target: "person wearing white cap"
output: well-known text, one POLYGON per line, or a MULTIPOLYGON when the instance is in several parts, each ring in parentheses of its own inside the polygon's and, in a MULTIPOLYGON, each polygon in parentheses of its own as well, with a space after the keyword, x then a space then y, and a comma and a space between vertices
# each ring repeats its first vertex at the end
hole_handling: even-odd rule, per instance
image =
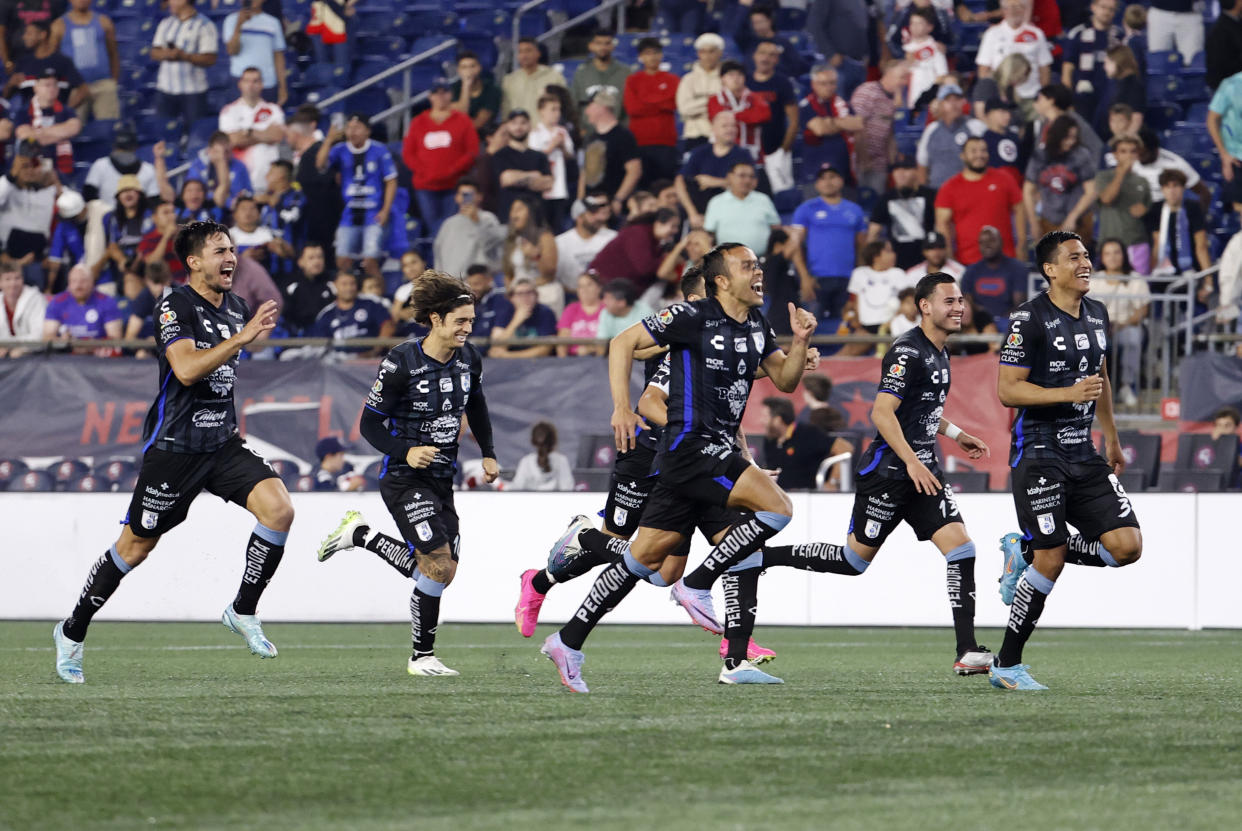
POLYGON ((56 200, 56 211, 60 220, 53 231, 44 267, 50 281, 54 283, 60 269, 72 267, 85 259, 85 239, 88 214, 83 196, 75 191, 66 189, 62 191, 56 200))
POLYGON ((699 36, 693 43, 699 58, 688 73, 682 77, 677 90, 676 99, 678 111, 683 122, 682 147, 683 153, 708 142, 712 134, 707 109, 709 100, 721 90, 720 67, 724 46, 723 37, 713 33, 706 33, 699 36))

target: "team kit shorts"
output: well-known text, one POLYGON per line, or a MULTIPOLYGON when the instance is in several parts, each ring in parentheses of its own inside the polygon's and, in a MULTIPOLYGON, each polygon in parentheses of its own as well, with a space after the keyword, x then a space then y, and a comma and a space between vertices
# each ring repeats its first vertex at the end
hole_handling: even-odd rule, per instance
POLYGON ((395 472, 390 469, 380 481, 380 493, 402 536, 413 552, 428 554, 448 544, 453 561, 458 561, 460 541, 458 516, 455 508, 452 478, 446 477, 434 477, 409 469, 395 472))
POLYGON ((938 477, 944 489, 932 495, 918 493, 911 479, 886 478, 873 473, 857 478, 855 496, 849 529, 861 544, 878 548, 903 520, 907 523, 920 541, 927 541, 938 531, 949 524, 963 522, 951 487, 938 477))
POLYGON ((225 500, 245 507, 249 494, 258 483, 266 479, 279 477, 261 457, 246 446, 240 436, 234 436, 218 449, 209 453, 179 453, 150 448, 144 454, 136 485, 123 524, 128 524, 134 536, 149 538, 161 536, 183 522, 194 499, 203 489, 225 500))
POLYGON ((1071 461, 1055 458, 1022 458, 1012 471, 1011 486, 1020 527, 1035 550, 1056 548, 1066 543, 1070 534, 1067 525, 1072 525, 1087 539, 1097 539, 1105 533, 1123 527, 1140 527, 1130 500, 1109 464, 1100 456, 1084 461, 1071 461))

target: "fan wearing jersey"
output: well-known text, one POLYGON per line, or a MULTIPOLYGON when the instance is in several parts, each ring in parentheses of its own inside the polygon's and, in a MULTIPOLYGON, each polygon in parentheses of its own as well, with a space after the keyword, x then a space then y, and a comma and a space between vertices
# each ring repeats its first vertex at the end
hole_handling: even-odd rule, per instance
POLYGON ((948 597, 955 631, 956 653, 953 669, 959 675, 985 674, 993 661, 991 653, 975 641, 975 546, 968 536, 951 488, 945 483, 936 452, 939 434, 954 440, 974 460, 991 453, 986 443, 945 420, 943 413, 950 386, 949 356, 945 346, 949 335, 960 330, 965 300, 953 276, 936 271, 919 279, 914 296, 922 315, 920 324, 897 338, 882 360, 880 384, 871 415, 878 432, 860 461, 853 511, 845 544, 818 543, 766 547, 762 567, 789 566, 813 571, 855 576, 864 573, 892 531, 904 520, 920 540, 931 540, 945 557, 948 597))
POLYGON ((83 644, 90 621, 116 590, 122 578, 146 559, 163 535, 183 522, 195 497, 204 489, 251 512, 258 519, 245 552, 245 568, 238 594, 222 615, 223 624, 244 638, 251 652, 263 658, 275 658, 278 652, 264 634, 256 612, 257 603, 280 562, 294 513, 287 490, 268 464, 245 445, 239 434, 233 398, 239 352, 274 329, 278 312, 276 302, 266 301, 251 318, 247 304, 231 292, 239 255, 226 227, 214 222, 192 222, 176 236, 174 248, 189 277, 187 284, 173 289, 159 301, 154 314, 161 386, 144 424, 141 469, 119 539, 93 565, 74 611, 54 628, 57 674, 68 683, 83 683, 83 644))
POLYGON ((315 161, 319 173, 335 171, 338 177, 345 206, 336 233, 334 245, 338 270, 352 270, 356 261, 361 258, 367 276, 381 276, 380 265, 385 256, 383 246, 397 188, 397 171, 390 153, 384 145, 372 141, 369 121, 364 113, 350 113, 343 128, 333 126, 320 145, 315 161))
POLYGON ((427 269, 414 284, 411 294, 416 322, 431 329, 428 335, 397 345, 385 356, 364 406, 360 424, 361 436, 385 455, 380 475, 380 493, 402 535, 400 540, 374 530, 357 511, 350 511, 321 545, 318 554, 320 562, 347 548, 366 547, 415 582, 410 601, 413 650, 406 671, 415 676, 451 676, 459 673, 443 664, 433 651, 442 595, 455 576, 460 547, 459 520, 454 506, 453 486, 463 414, 480 448, 486 482, 494 482, 499 475, 492 430, 482 384, 482 354, 467 341, 475 319, 473 295, 464 281, 441 272, 427 269))
POLYGON ((1138 561, 1142 551, 1142 537, 1133 507, 1117 477, 1126 466, 1113 415, 1112 387, 1107 372, 1110 324, 1104 303, 1089 298, 1092 267, 1089 254, 1078 234, 1057 230, 1043 236, 1036 246, 1036 263, 1048 282, 1048 289, 1012 312, 999 360, 998 395, 1002 404, 1017 410, 1013 421, 1010 459, 1012 490, 1021 533, 1008 534, 1000 540, 1005 559, 1000 595, 1012 607, 1004 641, 989 673, 992 685, 1007 690, 1044 690, 1022 662, 1022 652, 1066 563, 1097 567, 1121 567, 1138 561), (1097 419, 1104 437, 1104 457, 1095 452, 1091 436, 1092 423, 1097 419), (1071 535, 1067 524, 1072 524, 1080 533, 1071 535))
MULTIPOLYGON (((637 536, 619 563, 604 570, 580 610, 566 627, 546 640, 541 651, 556 664, 563 683, 574 691, 587 692, 580 670, 583 659, 581 645, 587 634, 580 625, 590 606, 612 607, 616 593, 625 594, 626 574, 638 579, 650 578, 679 547, 706 511, 744 509, 755 513, 726 530, 697 572, 708 575, 690 584, 689 577, 674 584, 673 595, 698 624, 719 635, 722 631, 711 604, 710 586, 718 576, 733 567, 753 567, 759 547, 791 521, 792 507, 789 496, 733 446, 756 371, 763 365, 779 390, 790 392, 798 386, 807 358, 807 344, 816 324, 813 315, 788 304, 794 345, 786 355, 758 307, 763 303, 762 269, 754 251, 732 241, 714 247, 702 259, 707 299, 668 308, 623 331, 610 344, 609 371, 614 407, 612 424, 619 452, 632 449, 639 417, 631 407, 629 381, 634 352, 653 345, 669 346, 671 374, 668 424, 655 462, 659 477, 644 510, 637 536)), ((747 644, 731 642, 724 672, 759 673, 746 659, 747 644)))

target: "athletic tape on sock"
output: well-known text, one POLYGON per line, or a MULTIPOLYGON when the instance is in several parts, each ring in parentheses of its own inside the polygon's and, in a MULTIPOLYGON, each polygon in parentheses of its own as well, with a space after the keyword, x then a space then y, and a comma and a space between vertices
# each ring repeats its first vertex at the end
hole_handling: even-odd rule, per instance
POLYGON ((852 549, 847 543, 844 547, 844 556, 847 562, 861 574, 867 569, 870 563, 862 558, 859 554, 852 549))
POLYGON ((791 520, 791 516, 769 511, 757 511, 754 515, 757 520, 778 532, 788 525, 791 520))
POLYGON ((1024 572, 1022 579, 1025 580, 1036 590, 1045 595, 1049 595, 1055 585, 1055 581, 1043 575, 1032 566, 1024 572))
POLYGON ((423 574, 419 574, 416 584, 416 589, 425 595, 435 597, 440 597, 445 589, 447 584, 438 582, 423 574))
POLYGON ((946 553, 945 558, 947 563, 952 563, 967 559, 972 559, 976 557, 976 550, 973 541, 969 541, 946 553))
POLYGON ((115 545, 115 543, 109 550, 111 560, 117 568, 122 574, 126 574, 132 570, 132 567, 123 560, 119 554, 115 545))
POLYGON ((268 528, 261 523, 256 523, 253 533, 261 539, 275 546, 283 546, 286 544, 289 532, 285 531, 283 532, 268 528))
POLYGON ((730 567, 727 571, 730 573, 735 573, 763 567, 763 551, 762 549, 753 553, 738 563, 730 567))

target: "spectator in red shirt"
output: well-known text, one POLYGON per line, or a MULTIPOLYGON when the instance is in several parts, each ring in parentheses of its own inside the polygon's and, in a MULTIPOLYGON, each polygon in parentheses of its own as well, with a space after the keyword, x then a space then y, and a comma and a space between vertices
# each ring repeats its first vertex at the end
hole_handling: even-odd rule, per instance
POLYGON ((739 127, 738 146, 748 150, 756 164, 762 164, 761 132, 763 125, 771 119, 771 110, 767 103, 750 92, 746 86, 746 74, 743 65, 734 61, 726 61, 721 66, 721 91, 708 100, 708 118, 712 119, 721 111, 733 111, 739 127))
POLYGON ((175 205, 170 202, 160 202, 155 206, 152 216, 155 227, 142 237, 138 245, 138 253, 146 264, 161 262, 166 263, 174 284, 180 285, 185 282, 186 276, 183 264, 175 252, 173 242, 179 229, 175 205))
POLYGON ((629 117, 629 127, 637 142, 643 170, 640 188, 660 179, 671 179, 676 175, 679 159, 676 147, 678 135, 675 121, 677 88, 680 80, 677 76, 659 69, 663 58, 663 50, 658 38, 642 38, 637 45, 641 71, 628 75, 624 90, 624 108, 629 117))
POLYGON ((979 233, 984 226, 992 226, 1000 231, 1005 255, 1025 260, 1027 256, 1026 224, 1022 212, 1022 193, 1011 176, 1002 171, 988 167, 989 156, 987 142, 981 137, 970 137, 965 141, 962 151, 963 170, 942 184, 935 200, 936 230, 949 240, 949 259, 955 259, 965 265, 970 265, 982 259, 978 244, 979 233))
POLYGON ((422 219, 427 227, 426 236, 434 237, 444 219, 456 213, 454 198, 457 182, 473 165, 479 153, 478 135, 470 116, 452 108, 451 88, 447 80, 437 79, 432 85, 429 97, 431 107, 411 120, 403 147, 402 158, 412 173, 414 193, 422 219))

